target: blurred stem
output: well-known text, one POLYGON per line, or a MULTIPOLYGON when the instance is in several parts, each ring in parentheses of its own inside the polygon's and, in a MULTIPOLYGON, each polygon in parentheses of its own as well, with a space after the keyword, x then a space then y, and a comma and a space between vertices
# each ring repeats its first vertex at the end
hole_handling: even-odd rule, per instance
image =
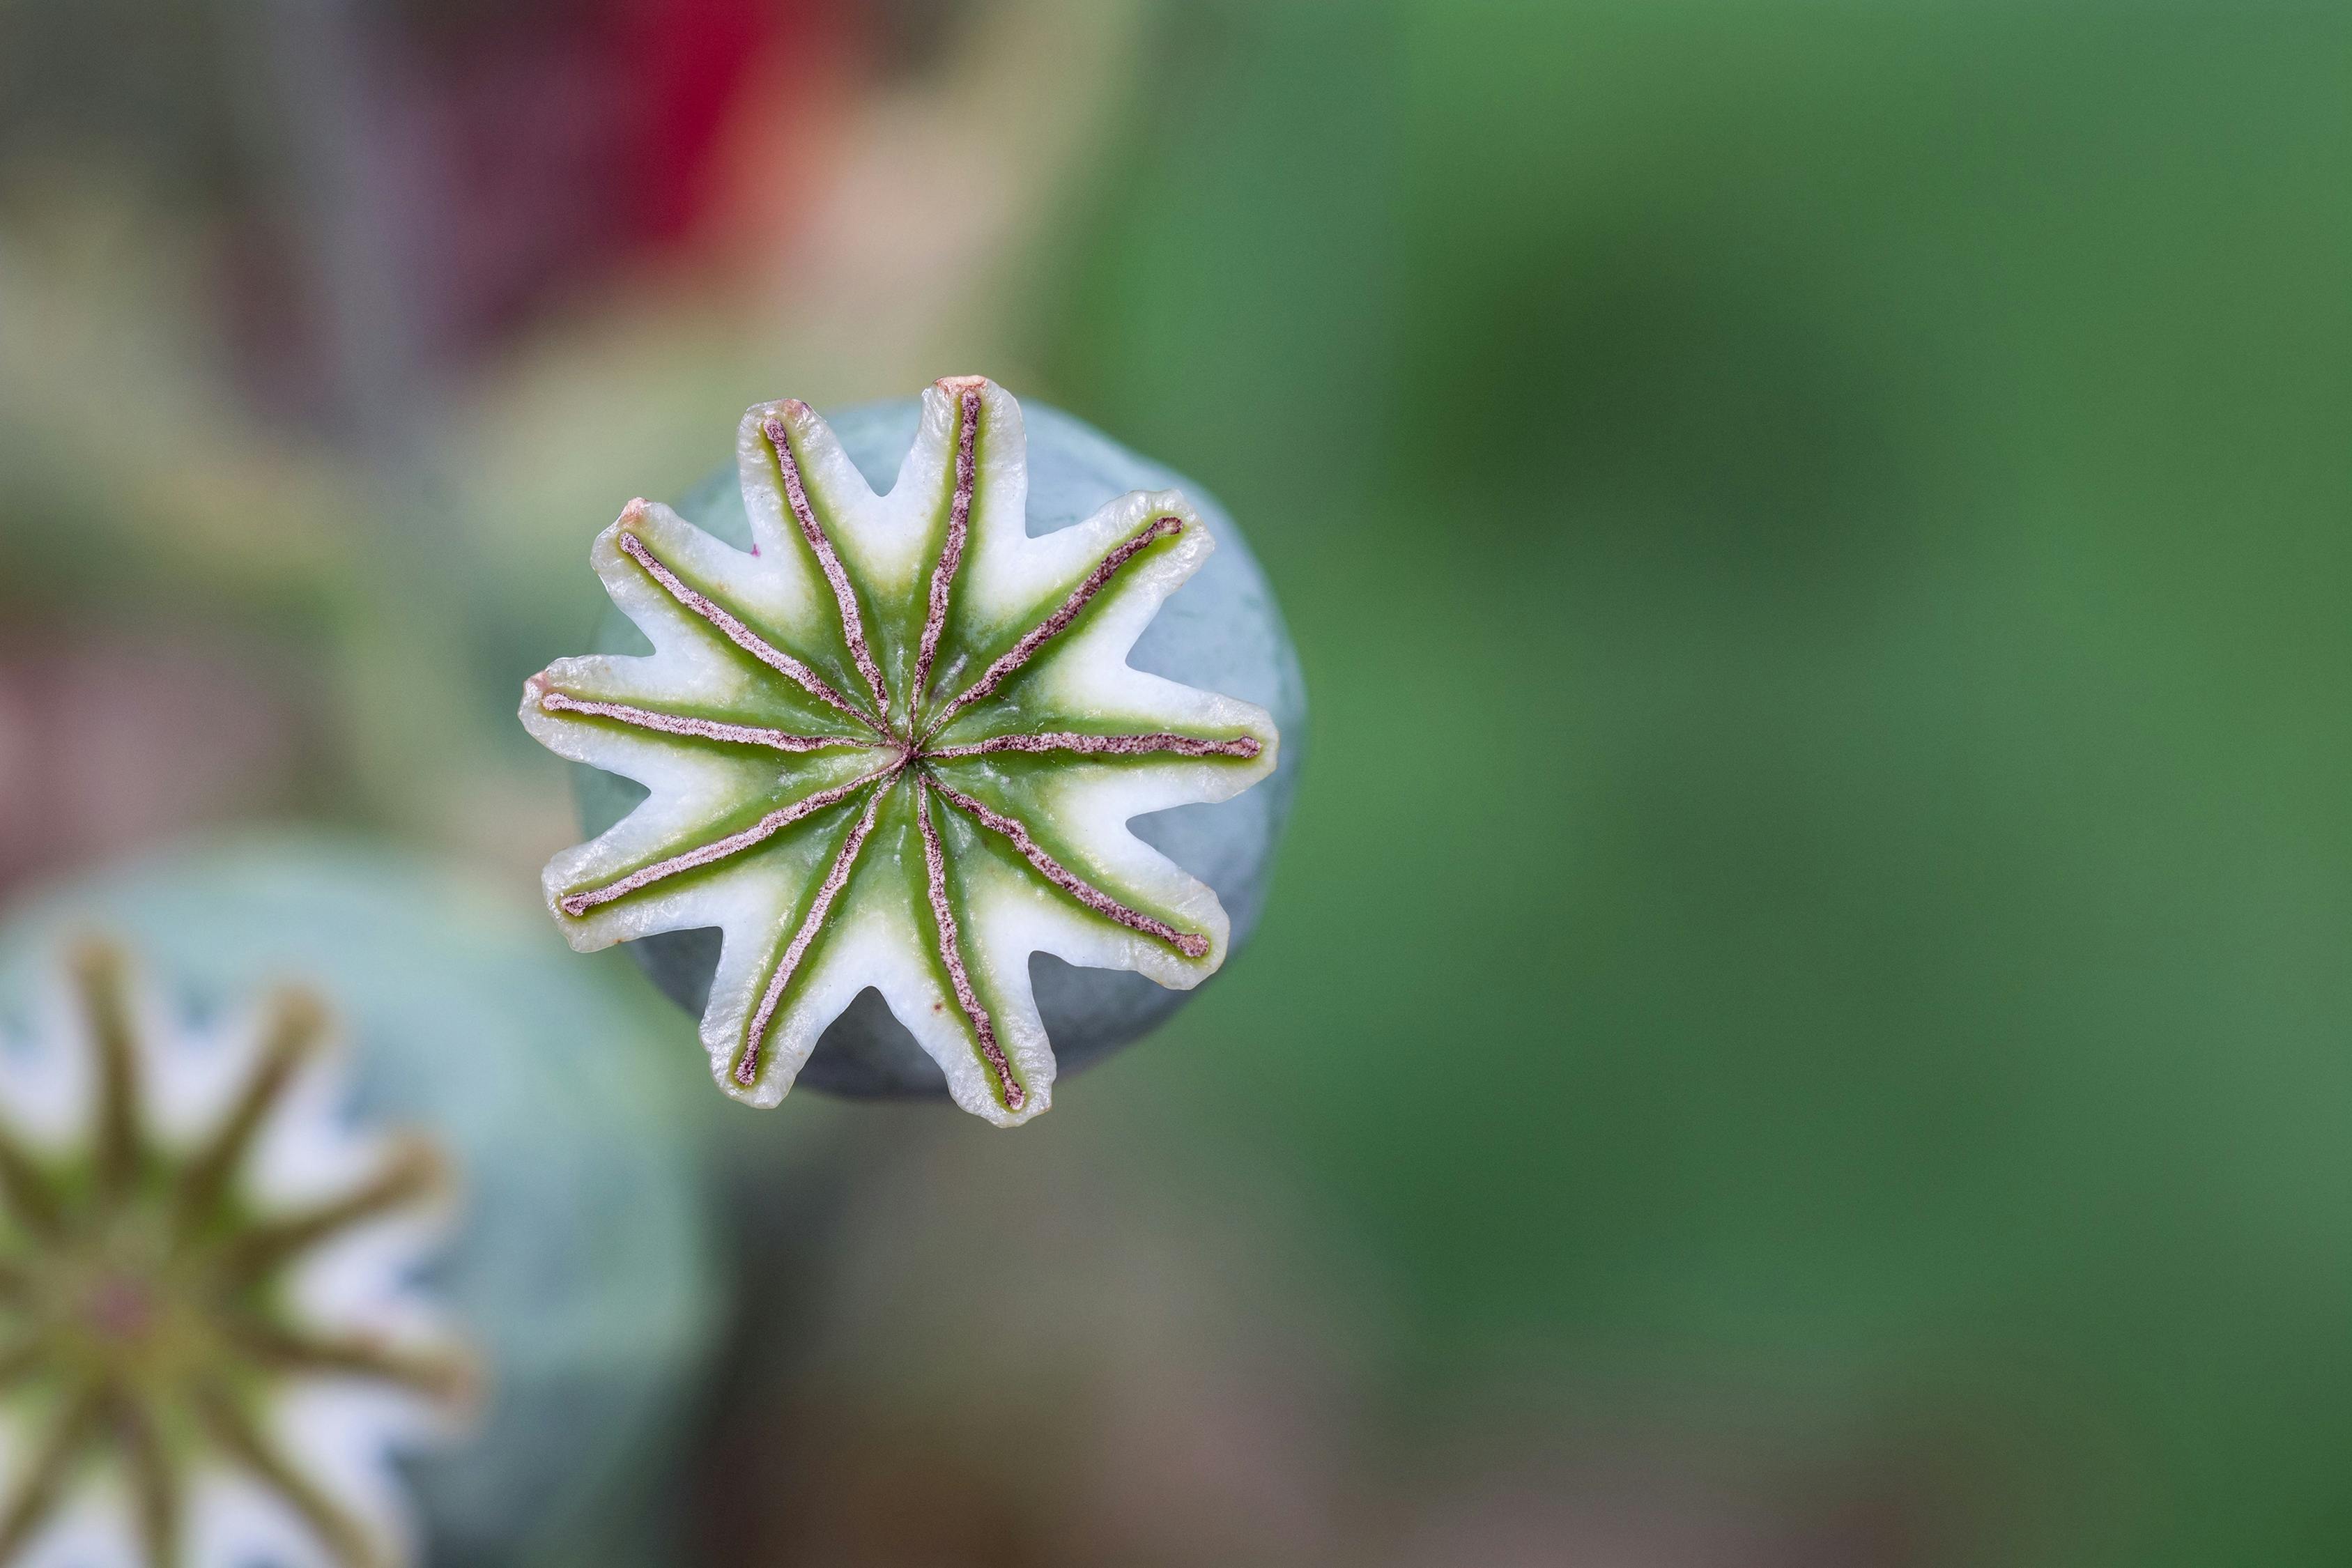
POLYGON ((231 56, 253 62, 254 90, 240 93, 257 165, 267 172, 324 333, 330 425, 362 472, 362 507, 346 521, 362 540, 339 722, 370 815, 412 830, 436 831, 471 819, 464 805, 491 770, 487 718, 467 704, 467 543, 430 460, 429 412, 437 401, 432 374, 417 349, 425 340, 416 283, 427 258, 415 254, 415 230, 395 221, 403 208, 394 165, 402 148, 401 128, 389 122, 365 7, 359 0, 267 0, 259 5, 226 7, 230 26, 247 33, 231 56))

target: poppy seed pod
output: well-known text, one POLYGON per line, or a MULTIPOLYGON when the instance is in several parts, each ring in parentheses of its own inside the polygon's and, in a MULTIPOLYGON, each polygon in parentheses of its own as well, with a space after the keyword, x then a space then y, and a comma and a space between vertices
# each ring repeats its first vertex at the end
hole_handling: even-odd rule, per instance
POLYGON ((751 1104, 773 1104, 795 1080, 856 1096, 950 1094, 970 1111, 1011 1126, 1047 1108, 1054 1079, 1159 1025, 1255 928, 1301 758, 1304 681, 1268 584, 1234 522, 1196 488, 1067 416, 972 376, 940 381, 918 399, 864 405, 825 420, 795 401, 754 406, 740 426, 736 463, 671 508, 634 501, 593 552, 614 605, 589 658, 560 660, 527 686, 521 717, 543 743, 581 763, 577 793, 588 842, 550 864, 545 890, 560 927, 583 950, 625 940, 666 994, 697 1014, 719 1087, 751 1104))
MULTIPOLYGON (((718 1301, 688 1100, 663 1092, 657 1050, 624 992, 548 941, 530 909, 415 858, 331 840, 272 836, 142 863, 61 888, 17 912, 0 931, 0 1064, 15 1084, 34 1084, 61 957, 98 936, 124 963, 84 964, 82 1016, 133 1020, 158 1152, 135 1163, 149 1183, 186 1166, 182 1186, 223 1189, 235 1173, 202 1156, 209 1129, 238 1126, 240 1086, 270 1086, 273 1055, 340 1063, 332 1096, 289 1083, 281 1094, 310 1143, 334 1152, 345 1124, 413 1141, 331 1169, 316 1159, 260 1166, 268 1212, 341 1214, 353 1194, 382 1191, 360 1218, 438 1194, 438 1228, 409 1250, 385 1253, 384 1292, 420 1289, 449 1332, 384 1338, 404 1317, 364 1293, 322 1321, 264 1314, 245 1359, 299 1373, 303 1353, 384 1374, 375 1380, 464 1407, 395 1474, 375 1459, 395 1430, 327 1405, 340 1447, 320 1447, 301 1403, 250 1408, 177 1400, 178 1420, 229 1455, 231 1472, 261 1480, 259 1510, 350 1561, 465 1561, 609 1563, 639 1560, 634 1537, 667 1462, 667 1441, 704 1366, 718 1301)), ((226 1558, 198 1551, 220 1513, 152 1485, 130 1495, 162 1500, 143 1531, 178 1529, 195 1563, 313 1560, 236 1535, 226 1558)), ((190 1362, 199 1394, 245 1363, 211 1350, 190 1362)), ((233 1205, 205 1235, 246 1222, 233 1205)))

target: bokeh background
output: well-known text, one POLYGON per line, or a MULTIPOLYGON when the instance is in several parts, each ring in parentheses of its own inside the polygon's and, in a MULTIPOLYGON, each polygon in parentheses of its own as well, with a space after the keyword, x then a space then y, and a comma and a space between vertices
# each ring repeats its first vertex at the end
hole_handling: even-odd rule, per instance
MULTIPOLYGON (((939 1107, 706 1108, 734 1260, 730 1340, 667 1477, 669 1561, 736 1564, 1549 1566, 2343 1563, 2352 1545, 2352 11, 2273 3, 1323 0, 16 0, 0 7, 0 899, 187 836, 290 820, 415 847, 533 896, 536 865, 572 836, 565 778, 511 718, 522 677, 583 643, 601 605, 585 546, 631 495, 677 497, 725 456, 742 406, 784 394, 836 405, 981 371, 1198 477, 1241 517, 1282 595, 1314 699, 1313 762, 1257 942, 1160 1037, 1070 1082, 1055 1116, 1007 1136, 939 1107)), ((688 1019, 664 1015, 677 1075, 701 1075, 688 1019)))

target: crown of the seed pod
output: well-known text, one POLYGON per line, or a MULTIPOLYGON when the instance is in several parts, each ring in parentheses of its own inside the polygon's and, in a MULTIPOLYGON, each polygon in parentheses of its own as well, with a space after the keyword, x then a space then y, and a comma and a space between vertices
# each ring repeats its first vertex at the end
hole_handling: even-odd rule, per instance
POLYGON ((50 1016, 0 1066, 0 1560, 200 1568, 275 1561, 388 1566, 410 1558, 412 1531, 391 1455, 450 1433, 471 1399, 472 1364, 413 1281, 437 1240, 448 1185, 438 1155, 422 1139, 355 1131, 341 1114, 341 1064, 320 1005, 290 991, 210 1028, 188 1026, 134 983, 120 949, 87 941, 67 958, 50 1016))
POLYGON ((1264 709, 1130 668, 1126 655, 1160 606, 1213 548, 1198 513, 1175 491, 1132 493, 1055 533, 1028 535, 1026 454, 1019 405, 994 384, 974 377, 942 380, 925 394, 920 427, 888 493, 876 495, 822 419, 796 401, 753 407, 741 425, 738 462, 753 549, 736 551, 658 505, 634 500, 591 552, 611 597, 653 643, 654 654, 561 659, 526 685, 522 721, 552 751, 646 784, 649 796, 616 826, 551 862, 544 885, 559 926, 581 951, 667 931, 716 926, 724 935, 701 1033, 721 1087, 755 1105, 780 1100, 827 1025, 870 986, 942 1070, 959 1104, 1002 1125, 1020 1122, 1048 1106, 1055 1064, 1029 983, 1032 954, 1139 973, 1172 988, 1196 985, 1223 962, 1229 922, 1214 893, 1128 830, 1136 816, 1232 796, 1274 768, 1278 736, 1264 709))

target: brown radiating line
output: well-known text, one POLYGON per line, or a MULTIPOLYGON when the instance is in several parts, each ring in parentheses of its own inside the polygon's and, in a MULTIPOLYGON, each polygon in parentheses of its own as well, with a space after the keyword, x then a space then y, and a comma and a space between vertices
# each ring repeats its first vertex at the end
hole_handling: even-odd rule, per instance
POLYGON ((940 748, 922 753, 928 759, 950 760, 1001 752, 1067 752, 1118 755, 1170 754, 1194 758, 1213 756, 1255 759, 1263 750, 1261 743, 1252 736, 1224 741, 1204 740, 1166 732, 1108 735, 1051 731, 1039 733, 1005 735, 971 744, 940 748))
POLYGON ((984 826, 1008 839, 1039 873, 1089 909, 1120 925, 1162 941, 1186 956, 1197 959, 1207 954, 1208 940, 1197 934, 1181 931, 1165 922, 1123 904, 1071 872, 1037 844, 1022 823, 933 778, 929 784, 950 803, 975 817, 984 826))
POLYGON ((242 1163, 263 1119, 282 1096, 296 1069, 314 1052, 328 1025, 325 1005, 307 993, 289 991, 275 998, 257 1065, 239 1091, 236 1101, 203 1148, 188 1163, 180 1182, 177 1203, 183 1227, 202 1224, 242 1163))
POLYGON ((541 710, 551 713, 567 712, 605 719, 651 731, 731 743, 758 746, 790 753, 809 752, 827 747, 870 747, 876 742, 847 737, 802 735, 779 729, 738 724, 701 718, 673 715, 623 703, 577 698, 551 689, 541 689, 537 700, 541 710))
POLYGON ((973 685, 948 704, 926 730, 926 736, 939 732, 961 710, 989 696, 1007 678, 1024 665, 1043 645, 1066 629, 1129 560, 1159 539, 1181 533, 1184 526, 1181 518, 1164 514, 1108 553, 1049 617, 1023 636, 1013 647, 995 660, 973 685))
POLYGON ((959 404, 960 417, 953 493, 946 539, 929 583, 927 612, 909 700, 909 726, 914 722, 914 713, 928 695, 929 681, 948 615, 951 587, 960 569, 969 533, 969 518, 976 484, 976 427, 981 411, 981 395, 975 386, 961 390, 959 404))
POLYGON ((738 1084, 748 1088, 756 1080, 761 1051, 784 991, 824 921, 831 906, 846 883, 858 855, 874 826, 884 792, 877 789, 837 854, 811 906, 778 963, 746 1033, 746 1045, 733 1075, 738 1084))
POLYGON ((126 991, 125 959, 121 950, 104 942, 90 942, 79 948, 71 962, 97 1060, 99 1080, 94 1113, 94 1138, 100 1191, 110 1196, 121 1196, 137 1174, 142 1140, 137 1048, 126 991))
POLYGON ((342 1197, 260 1224, 228 1244, 220 1264, 222 1277, 233 1282, 253 1279, 352 1226, 424 1199, 446 1181, 442 1162, 430 1145, 418 1139, 402 1139, 383 1169, 373 1178, 342 1197))
POLYGON ((281 1371, 313 1373, 344 1373, 396 1384, 446 1404, 456 1404, 468 1395, 474 1384, 474 1371, 464 1357, 436 1351, 402 1348, 373 1338, 356 1335, 316 1336, 257 1321, 237 1322, 230 1331, 239 1347, 256 1360, 281 1371))
POLYGON ((981 1052, 997 1077, 1007 1109, 1018 1111, 1025 1102, 1025 1090, 1014 1076, 996 1037, 992 1018, 977 996, 962 956, 958 926, 946 887, 943 848, 929 809, 929 788, 919 784, 917 792, 919 822, 924 847, 929 897, 942 959, 957 1000, 972 1028, 981 1052))
POLYGON ((183 1510, 179 1473, 150 1412, 137 1400, 125 1396, 113 1401, 112 1425, 119 1437, 139 1533, 149 1563, 161 1568, 178 1563, 183 1510))
MULTIPOLYGON (((836 601, 847 646, 874 698, 877 715, 887 721, 889 706, 887 691, 865 635, 855 592, 831 540, 814 514, 806 495, 799 466, 790 447, 787 427, 782 418, 772 416, 763 423, 763 430, 777 453, 790 506, 803 533, 815 555, 836 601)), ((806 413, 805 405, 789 401, 786 406, 797 413, 806 413)))
POLYGON ((362 1523, 299 1470, 261 1428, 232 1393, 209 1383, 194 1391, 190 1403, 215 1442, 290 1506, 345 1568, 379 1568, 385 1557, 362 1523))
POLYGON ((770 813, 745 829, 636 870, 604 887, 559 899, 557 907, 577 919, 593 908, 625 896, 656 881, 724 859, 760 844, 792 823, 836 804, 866 784, 895 771, 899 764, 894 762, 889 767, 815 794, 770 813))
POLYGON ((60 1220, 57 1194, 34 1160, 5 1126, 0 1126, 0 1201, 27 1231, 45 1237, 57 1235, 60 1220))
POLYGON ((47 1522, 61 1500, 64 1481, 70 1468, 95 1433, 104 1403, 100 1390, 89 1387, 77 1394, 56 1416, 29 1464, 20 1470, 0 1519, 0 1562, 13 1562, 18 1551, 47 1522))
POLYGON ((634 534, 625 531, 619 535, 618 545, 684 607, 713 626, 740 648, 794 681, 813 696, 878 731, 884 730, 881 721, 855 705, 809 666, 765 640, 728 610, 685 584, 634 534))

